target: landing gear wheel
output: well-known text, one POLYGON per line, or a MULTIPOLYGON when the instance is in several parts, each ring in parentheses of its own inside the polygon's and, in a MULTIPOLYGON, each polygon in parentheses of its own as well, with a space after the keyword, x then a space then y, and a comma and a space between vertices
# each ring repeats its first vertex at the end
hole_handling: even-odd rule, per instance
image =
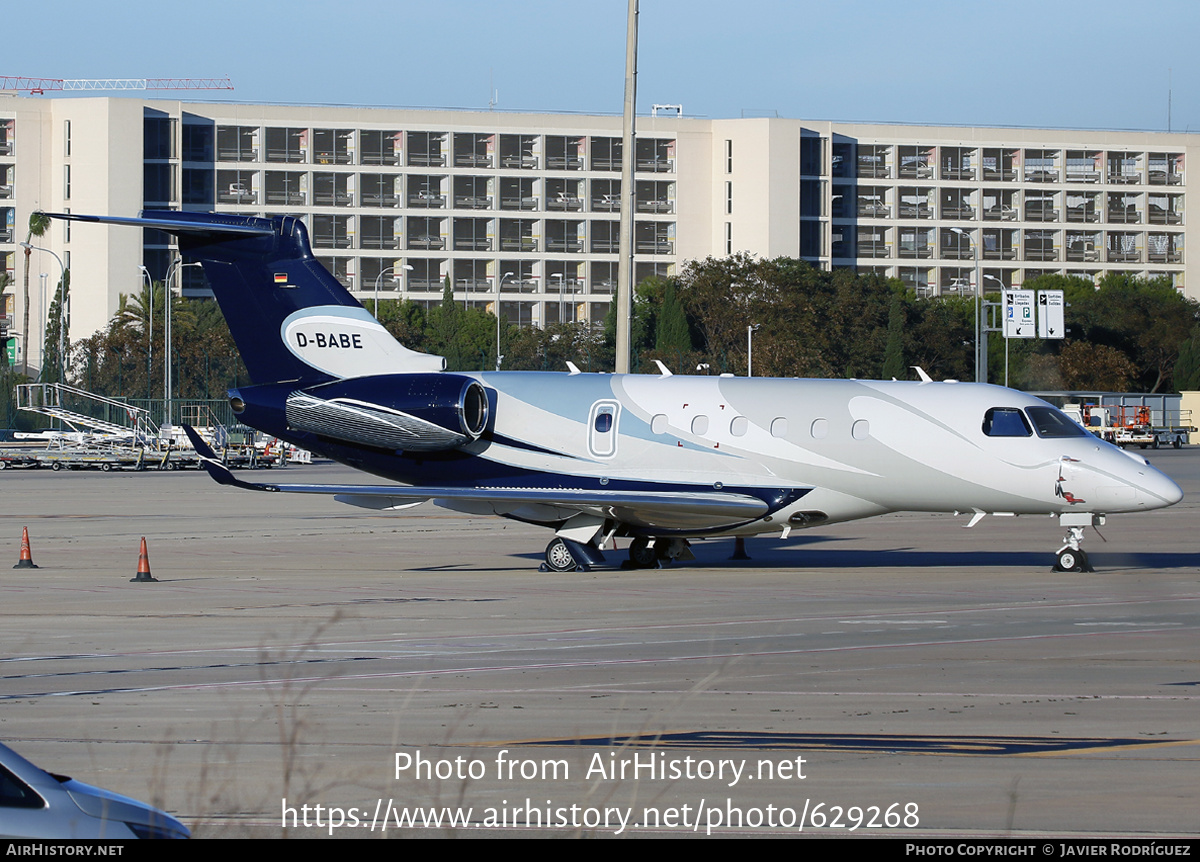
POLYGON ((632 567, 637 568, 651 568, 655 566, 659 558, 654 547, 650 547, 650 540, 644 537, 638 537, 633 540, 629 549, 629 560, 632 567))
POLYGON ((1066 548, 1058 553, 1055 571, 1068 572, 1087 572, 1092 571, 1085 551, 1066 548))
POLYGON ((576 571, 578 564, 570 548, 562 538, 556 536, 548 545, 545 552, 545 560, 547 568, 551 571, 560 572, 576 571))

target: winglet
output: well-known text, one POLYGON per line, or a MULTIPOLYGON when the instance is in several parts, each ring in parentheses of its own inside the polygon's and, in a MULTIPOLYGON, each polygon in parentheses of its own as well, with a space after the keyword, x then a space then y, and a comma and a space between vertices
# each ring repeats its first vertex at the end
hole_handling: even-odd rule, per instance
POLYGON ((260 484, 248 483, 235 478, 229 468, 220 462, 214 450, 209 446, 192 426, 184 424, 183 429, 196 451, 204 468, 213 480, 220 484, 251 490, 262 491, 278 491, 276 487, 260 484))

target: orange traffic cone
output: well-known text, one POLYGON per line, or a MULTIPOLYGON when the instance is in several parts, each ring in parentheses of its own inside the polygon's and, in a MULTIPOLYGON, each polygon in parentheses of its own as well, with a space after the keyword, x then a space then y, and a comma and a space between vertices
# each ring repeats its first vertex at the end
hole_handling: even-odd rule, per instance
POLYGON ((13 567, 14 569, 27 568, 40 568, 33 563, 32 559, 27 527, 23 527, 22 532, 22 538, 19 562, 13 567))
POLYGON ((148 552, 145 538, 142 536, 141 541, 137 573, 135 577, 129 580, 132 582, 157 582, 157 579, 152 577, 148 560, 148 552))

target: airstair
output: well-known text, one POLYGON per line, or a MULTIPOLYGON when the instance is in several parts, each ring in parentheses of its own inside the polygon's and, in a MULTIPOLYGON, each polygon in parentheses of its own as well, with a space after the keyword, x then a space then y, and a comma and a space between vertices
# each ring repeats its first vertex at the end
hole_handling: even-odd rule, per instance
POLYGON ((134 446, 154 446, 159 437, 159 429, 151 419, 148 410, 60 383, 34 383, 15 386, 18 409, 40 414, 59 420, 83 439, 96 438, 111 440, 124 439, 134 446))

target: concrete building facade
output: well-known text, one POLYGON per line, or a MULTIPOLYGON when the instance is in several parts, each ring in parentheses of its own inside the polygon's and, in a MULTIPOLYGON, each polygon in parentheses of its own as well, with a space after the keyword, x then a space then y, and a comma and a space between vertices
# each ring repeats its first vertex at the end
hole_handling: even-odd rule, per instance
MULTIPOLYGON (((41 210, 131 215, 146 207, 303 217, 319 260, 356 296, 438 303, 449 278, 457 301, 495 311, 519 325, 604 321, 615 291, 622 152, 620 117, 188 102, 123 98, 48 99, 0 96, 0 263, 17 284, 7 290, 5 314, 19 330, 23 242, 30 212, 41 210)), ((1200 230, 1188 233, 1187 172, 1196 136, 1183 134, 847 124, 774 118, 707 120, 673 116, 640 117, 635 155, 635 278, 673 274, 688 260, 734 253, 802 258, 822 268, 851 267, 899 278, 922 297, 974 290, 976 257, 985 291, 1053 271, 1096 279, 1109 271, 1168 277, 1179 290, 1200 296, 1185 276, 1188 262, 1200 259, 1200 230)), ((54 223, 37 245, 55 251, 72 270, 71 337, 81 338, 106 325, 123 294, 140 290, 143 266, 161 280, 178 254, 164 234, 54 223)), ((54 259, 35 250, 31 268, 31 321, 36 321, 59 277, 54 259)), ((186 296, 205 293, 202 273, 185 267, 178 283, 186 296)))

